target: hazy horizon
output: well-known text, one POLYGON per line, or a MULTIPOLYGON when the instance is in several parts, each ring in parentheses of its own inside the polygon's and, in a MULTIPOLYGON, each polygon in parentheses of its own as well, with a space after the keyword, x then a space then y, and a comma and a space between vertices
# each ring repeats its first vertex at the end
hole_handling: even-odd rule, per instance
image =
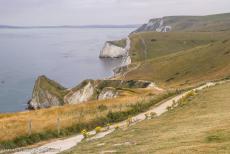
POLYGON ((147 21, 151 18, 156 18, 165 16, 184 15, 206 15, 224 13, 230 13, 229 5, 230 7, 230 0, 202 0, 204 1, 196 0, 173 0, 175 1, 167 0, 86 0, 82 1, 78 0, 26 0, 0 0, 0 25, 8 25, 31 26, 42 26, 46 25, 50 26, 69 25, 118 25, 137 24, 141 24, 147 21))

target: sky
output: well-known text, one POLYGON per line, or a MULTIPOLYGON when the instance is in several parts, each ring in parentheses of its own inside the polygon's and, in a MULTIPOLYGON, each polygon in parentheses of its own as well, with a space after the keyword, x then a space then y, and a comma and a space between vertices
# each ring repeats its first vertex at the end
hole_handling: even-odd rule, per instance
POLYGON ((118 25, 127 24, 141 24, 147 22, 151 18, 174 15, 204 15, 222 13, 230 12, 230 0, 0 0, 0 25, 11 25, 30 26, 53 25, 83 25, 100 24, 98 25, 107 24, 114 24, 118 25))

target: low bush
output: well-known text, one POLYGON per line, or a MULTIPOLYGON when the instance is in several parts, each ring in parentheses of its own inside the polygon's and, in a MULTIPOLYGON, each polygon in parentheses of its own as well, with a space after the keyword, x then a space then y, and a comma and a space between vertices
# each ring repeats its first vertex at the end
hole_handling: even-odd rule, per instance
POLYGON ((100 133, 102 131, 102 127, 98 126, 95 128, 95 132, 98 133, 100 133))
POLYGON ((85 129, 81 131, 81 134, 85 137, 83 138, 88 138, 89 136, 89 132, 85 129))

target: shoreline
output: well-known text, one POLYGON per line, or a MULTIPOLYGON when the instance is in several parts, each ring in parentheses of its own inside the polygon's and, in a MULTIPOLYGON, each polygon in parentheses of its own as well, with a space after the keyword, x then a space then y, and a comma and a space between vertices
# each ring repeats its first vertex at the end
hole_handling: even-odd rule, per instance
MULTIPOLYGON (((27 106, 27 100, 31 99, 31 94, 36 79, 39 74, 44 74, 53 79, 57 81, 66 87, 71 88, 80 83, 85 79, 90 78, 96 79, 100 79, 109 78, 113 76, 113 70, 116 66, 120 66, 120 60, 119 59, 111 61, 105 60, 101 60, 97 57, 102 47, 104 42, 108 40, 115 40, 126 37, 133 29, 130 29, 121 29, 101 30, 93 29, 89 32, 85 30, 62 30, 48 31, 41 34, 39 33, 38 41, 37 45, 44 44, 42 51, 50 53, 50 52, 55 50, 55 55, 50 54, 44 58, 41 57, 41 60, 49 63, 37 64, 40 60, 39 59, 35 61, 35 65, 31 66, 28 65, 30 61, 20 62, 20 65, 17 65, 18 61, 14 68, 16 68, 22 64, 28 66, 22 71, 26 73, 19 72, 19 77, 13 73, 4 72, 5 68, 4 67, 0 80, 1 82, 2 78, 5 82, 4 86, 0 84, 1 98, 1 104, 2 108, 0 114, 6 114, 18 112, 23 112, 27 106), (74 32, 70 35, 61 36, 60 41, 58 41, 59 44, 50 46, 52 47, 46 47, 46 45, 52 44, 56 42, 57 44, 57 39, 50 35, 50 33, 54 34, 67 33, 71 32, 72 31, 74 32), (53 61, 58 58, 58 60, 61 60, 59 64, 54 65, 53 61), (75 34, 81 33, 87 37, 80 38, 75 34), (45 43, 41 38, 45 37, 47 40, 45 43), (61 42, 64 45, 63 48, 59 48, 61 42), (9 79, 5 77, 11 75, 15 75, 9 79), (68 42, 72 44, 66 44, 65 40, 69 40, 68 42), (81 72, 80 67, 85 68, 81 72), (85 62, 81 61, 85 58, 85 62), (65 57, 67 53, 69 56, 65 57), (18 85, 20 87, 18 90, 18 85), (92 34, 92 37, 89 36, 92 34), (106 37, 109 35, 109 38, 106 37), (72 41, 75 40, 75 43, 72 41)), ((8 34, 15 34, 19 35, 18 38, 12 41, 21 41, 21 34, 37 36, 39 32, 29 31, 25 31, 21 30, 18 32, 5 32, 8 34)), ((25 47, 25 56, 30 57, 31 54, 26 55, 27 51, 31 51, 31 48, 24 45, 24 42, 27 41, 27 38, 22 40, 22 42, 25 47)), ((11 47, 6 46, 6 49, 13 52, 16 47, 11 47)), ((34 53, 41 55, 39 49, 35 48, 34 53)), ((31 40, 32 44, 35 40, 31 40)), ((12 39, 7 40, 11 41, 12 39)))

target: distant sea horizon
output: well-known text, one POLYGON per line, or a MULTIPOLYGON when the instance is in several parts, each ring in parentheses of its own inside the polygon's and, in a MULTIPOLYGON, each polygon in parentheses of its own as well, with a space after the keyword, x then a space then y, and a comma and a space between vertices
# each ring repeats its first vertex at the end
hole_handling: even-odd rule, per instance
POLYGON ((43 29, 52 28, 137 28, 142 24, 133 24, 117 25, 112 24, 110 25, 56 25, 40 26, 23 26, 7 25, 3 24, 1 25, 0 23, 0 29, 41 29, 45 28, 43 29))
POLYGON ((99 54, 105 42, 111 40, 116 40, 124 38, 135 29, 133 28, 47 28, 41 29, 37 28, 27 29, 15 29, 1 28, 0 31, 0 113, 24 111, 27 106, 27 102, 31 99, 34 83, 38 76, 45 75, 49 78, 58 82, 67 88, 70 88, 75 86, 86 79, 103 79, 113 75, 113 69, 117 67, 121 64, 121 59, 108 60, 108 59, 103 60, 99 58, 99 54))

